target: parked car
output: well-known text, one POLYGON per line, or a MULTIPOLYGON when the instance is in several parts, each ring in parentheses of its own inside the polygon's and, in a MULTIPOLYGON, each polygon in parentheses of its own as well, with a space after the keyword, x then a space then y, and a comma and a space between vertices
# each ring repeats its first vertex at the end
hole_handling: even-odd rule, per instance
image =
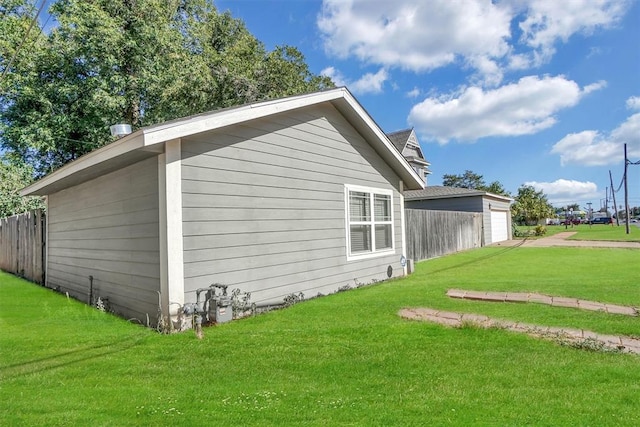
POLYGON ((593 218, 591 221, 592 224, 610 224, 613 222, 611 217, 596 217, 598 218, 593 218))
POLYGON ((560 221, 560 225, 571 225, 571 224, 575 225, 579 225, 581 222, 582 221, 578 218, 574 218, 572 219, 564 219, 560 221))

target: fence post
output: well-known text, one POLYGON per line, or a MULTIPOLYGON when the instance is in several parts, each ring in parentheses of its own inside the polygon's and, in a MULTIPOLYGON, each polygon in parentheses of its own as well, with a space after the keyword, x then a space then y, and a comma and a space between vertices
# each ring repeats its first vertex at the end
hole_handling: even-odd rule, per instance
POLYGON ((45 225, 42 219, 46 216, 42 210, 38 210, 0 219, 0 268, 4 269, 9 272, 23 277, 34 282, 44 284, 45 273, 44 256, 46 235, 43 231, 45 225))

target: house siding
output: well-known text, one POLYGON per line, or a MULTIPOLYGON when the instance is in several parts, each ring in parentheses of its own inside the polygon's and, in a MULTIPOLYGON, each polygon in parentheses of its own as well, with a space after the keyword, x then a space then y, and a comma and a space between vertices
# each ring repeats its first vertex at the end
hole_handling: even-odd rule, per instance
POLYGON ((193 301, 195 290, 217 282, 252 293, 251 302, 281 302, 285 296, 302 291, 306 297, 332 292, 343 286, 387 279, 387 266, 392 265, 393 276, 401 275, 402 234, 399 177, 338 111, 328 104, 245 123, 182 139, 182 170, 185 301, 193 301), (347 261, 345 194, 345 184, 393 190, 395 251, 380 257, 347 261))
POLYGON ((475 197, 457 197, 437 199, 413 200, 405 200, 406 209, 417 209, 440 210, 471 212, 483 212, 483 200, 482 196, 477 196, 475 197))
POLYGON ((93 297, 108 298, 110 308, 115 312, 128 318, 135 318, 143 322, 155 323, 158 311, 159 265, 158 160, 154 157, 48 196, 48 227, 47 286, 60 289, 83 301, 89 301, 90 287, 89 276, 93 276, 93 297))
MULTIPOLYGON (((483 240, 482 245, 487 245, 492 243, 492 226, 491 211, 500 211, 509 212, 510 206, 509 202, 484 196, 478 195, 479 196, 456 197, 405 201, 405 205, 407 209, 446 210, 450 211, 473 212, 483 213, 483 240)), ((510 231, 510 215, 507 215, 508 221, 508 228, 510 231)))
POLYGON ((507 230, 507 236, 509 240, 511 237, 511 226, 510 203, 500 200, 488 198, 484 198, 483 201, 485 240, 488 244, 497 243, 493 241, 493 225, 491 212, 506 212, 507 230))

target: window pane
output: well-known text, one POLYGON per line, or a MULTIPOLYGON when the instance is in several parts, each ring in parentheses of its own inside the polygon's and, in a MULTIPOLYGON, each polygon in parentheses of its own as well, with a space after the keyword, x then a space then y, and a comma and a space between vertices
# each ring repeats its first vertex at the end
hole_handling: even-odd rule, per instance
POLYGON ((349 192, 350 214, 350 221, 370 221, 371 214, 370 213, 370 203, 369 194, 362 192, 349 192))
POLYGON ((384 249, 388 248, 392 248, 392 224, 387 224, 383 225, 375 225, 375 236, 376 250, 384 249))
POLYGON ((375 194, 374 197, 375 221, 391 221, 391 199, 389 195, 385 195, 375 194))
POLYGON ((351 253, 364 252, 369 252, 372 250, 371 241, 371 227, 368 225, 352 225, 350 228, 351 250, 351 253))

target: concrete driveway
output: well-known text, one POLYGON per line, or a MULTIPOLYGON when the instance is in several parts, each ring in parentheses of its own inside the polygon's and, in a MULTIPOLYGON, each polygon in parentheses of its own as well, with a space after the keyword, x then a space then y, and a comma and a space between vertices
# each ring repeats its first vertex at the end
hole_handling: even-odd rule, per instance
POLYGON ((535 239, 516 239, 497 243, 491 246, 513 246, 536 247, 550 247, 554 246, 577 247, 617 248, 631 248, 640 249, 640 242, 625 242, 603 241, 571 240, 566 239, 577 232, 567 231, 569 232, 561 232, 552 236, 535 239))

